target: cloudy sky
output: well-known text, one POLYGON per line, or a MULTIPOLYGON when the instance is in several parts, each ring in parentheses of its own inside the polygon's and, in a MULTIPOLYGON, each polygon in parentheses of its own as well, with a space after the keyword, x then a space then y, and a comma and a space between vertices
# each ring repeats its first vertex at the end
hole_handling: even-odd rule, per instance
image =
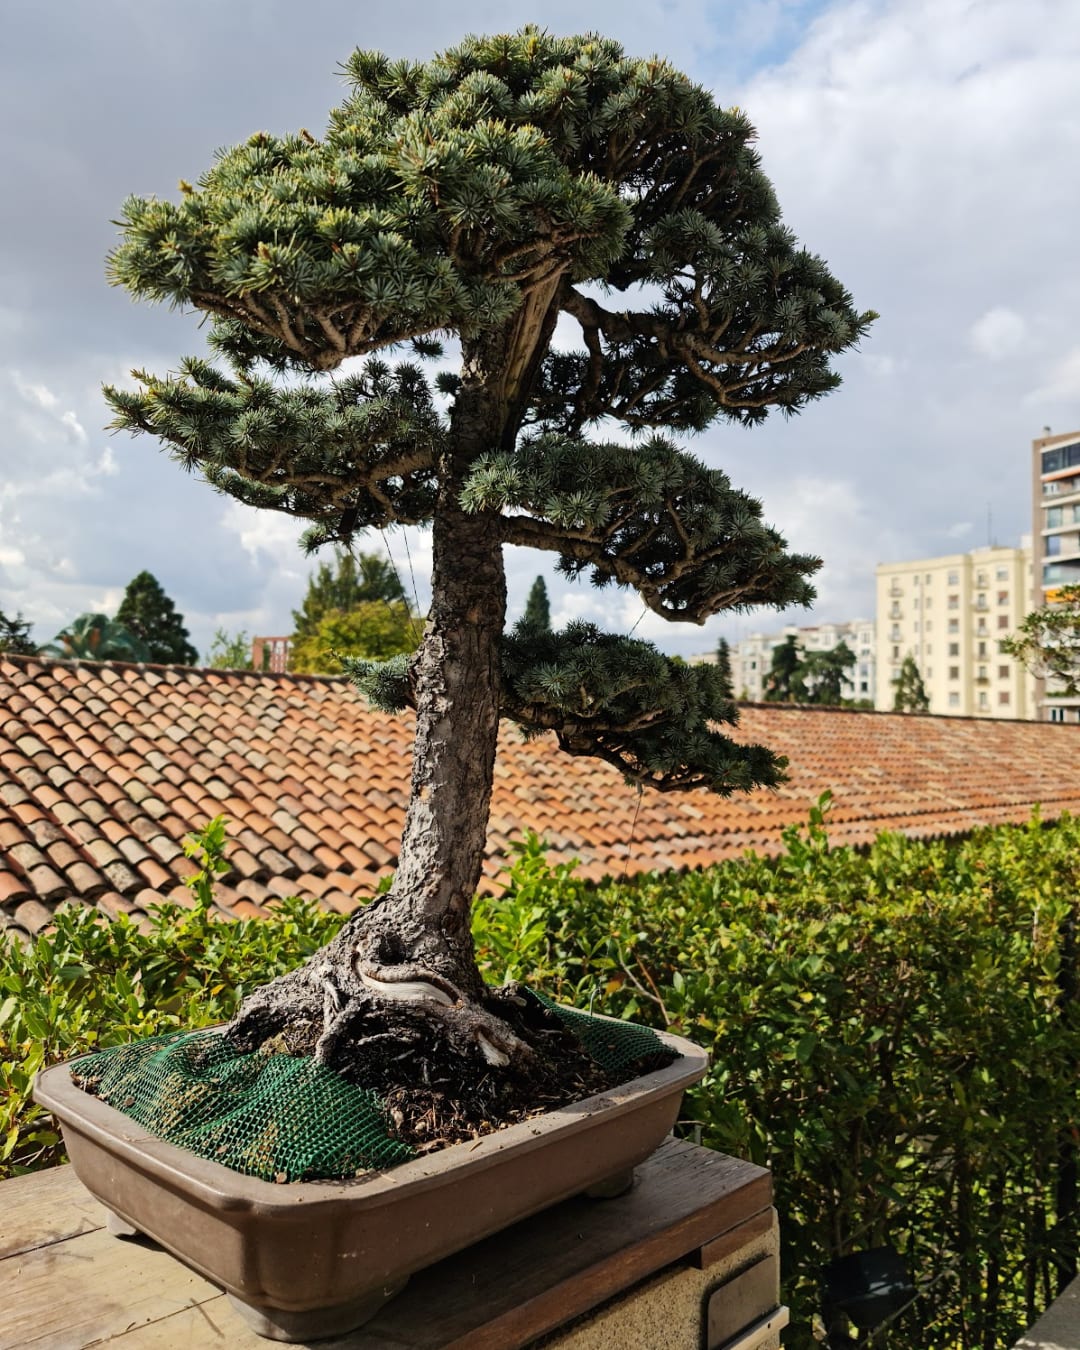
MULTIPOLYGON (((311 566, 297 550, 292 522, 244 509, 183 474, 151 441, 107 434, 100 385, 139 365, 161 373, 203 344, 194 317, 135 304, 103 280, 119 207, 127 193, 170 195, 209 166, 214 150, 259 130, 319 129, 342 90, 335 68, 356 45, 421 58, 472 31, 500 31, 534 20, 559 33, 594 29, 619 37, 632 55, 659 52, 751 116, 787 222, 853 292, 857 304, 883 314, 861 351, 842 360, 843 388, 793 419, 749 430, 717 425, 692 449, 760 498, 793 547, 825 558, 816 610, 796 622, 870 616, 876 563, 966 550, 988 541, 1014 545, 1030 527, 1030 438, 1080 426, 1080 102, 1080 6, 1072 0, 559 0, 367 5, 326 0, 304 7, 278 0, 100 0, 81 6, 7 0, 0 70, 0 611, 22 611, 42 643, 83 610, 114 611, 128 581, 145 567, 156 575, 184 615, 201 653, 217 630, 287 633, 311 566)), ((513 617, 537 573, 547 574, 557 621, 581 615, 626 632, 642 614, 635 597, 556 581, 545 556, 512 549, 508 562, 513 617)), ((686 655, 783 621, 767 613, 714 619, 704 630, 645 616, 635 632, 686 655)), ((419 602, 425 603, 430 554, 426 536, 408 538, 419 602)), ((388 547, 407 576, 404 538, 393 534, 388 547)))

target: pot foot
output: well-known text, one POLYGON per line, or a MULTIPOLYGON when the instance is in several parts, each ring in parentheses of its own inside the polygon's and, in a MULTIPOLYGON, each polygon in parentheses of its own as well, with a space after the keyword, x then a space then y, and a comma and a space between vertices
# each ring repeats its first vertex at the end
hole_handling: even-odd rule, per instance
POLYGON ((126 1239, 136 1238, 141 1236, 140 1230, 135 1228, 120 1216, 110 1209, 106 1209, 106 1229, 113 1236, 126 1239))
POLYGON ((288 1343, 306 1343, 314 1340, 347 1334, 367 1321, 404 1288, 408 1281, 408 1277, 389 1285, 370 1291, 347 1303, 325 1308, 297 1311, 247 1304, 231 1293, 227 1294, 228 1301, 256 1334, 269 1340, 288 1343))
POLYGON ((617 1198, 630 1190, 633 1186, 635 1177, 633 1168, 617 1172, 585 1189, 583 1193, 588 1199, 603 1200, 617 1198))

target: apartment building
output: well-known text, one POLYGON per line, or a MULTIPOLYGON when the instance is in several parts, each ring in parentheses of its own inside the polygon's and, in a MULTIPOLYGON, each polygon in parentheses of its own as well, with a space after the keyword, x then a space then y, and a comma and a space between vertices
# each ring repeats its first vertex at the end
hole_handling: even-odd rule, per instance
MULTIPOLYGON (((1033 567, 1029 609, 1036 609, 1051 599, 1057 586, 1080 584, 1080 430, 1056 435, 1046 428, 1043 435, 1032 442, 1033 500, 1033 567)), ((1080 721, 1080 698, 1064 696, 1056 692, 1054 685, 1040 679, 1035 682, 1036 715, 1042 720, 1061 721, 1080 721)))
POLYGON ((889 710, 893 705, 893 683, 907 654, 914 658, 929 698, 931 713, 1006 718, 1035 717, 1035 683, 1020 663, 1000 651, 1000 641, 1015 631, 1028 611, 1032 582, 1032 547, 1026 538, 1019 547, 984 547, 968 553, 882 565, 876 569, 877 596, 876 661, 877 676, 876 707, 889 710))
POLYGON ((784 643, 792 633, 797 637, 799 645, 804 652, 832 650, 843 642, 855 653, 856 660, 851 679, 843 686, 843 698, 848 699, 873 701, 875 691, 875 626, 871 620, 856 620, 848 623, 829 623, 811 626, 786 625, 780 633, 755 633, 731 645, 732 682, 737 697, 756 702, 763 700, 774 649, 784 643))

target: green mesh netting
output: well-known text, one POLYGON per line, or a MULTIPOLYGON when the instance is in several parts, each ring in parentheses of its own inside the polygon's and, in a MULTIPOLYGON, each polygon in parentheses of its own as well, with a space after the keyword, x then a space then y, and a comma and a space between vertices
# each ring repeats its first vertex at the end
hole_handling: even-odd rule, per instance
MULTIPOLYGON (((255 1052, 237 1052, 216 1030, 174 1033, 96 1052, 72 1063, 72 1076, 102 1099, 162 1139, 240 1173, 271 1181, 327 1180, 351 1177, 364 1170, 389 1168, 414 1156, 414 1150, 390 1137, 382 1102, 375 1091, 351 1084, 336 1073, 306 1057, 294 1057, 268 1043, 255 1052)), ((633 1023, 613 1022, 556 1005, 538 995, 578 1037, 587 1053, 604 1068, 614 1072, 664 1048, 655 1031, 633 1023)))

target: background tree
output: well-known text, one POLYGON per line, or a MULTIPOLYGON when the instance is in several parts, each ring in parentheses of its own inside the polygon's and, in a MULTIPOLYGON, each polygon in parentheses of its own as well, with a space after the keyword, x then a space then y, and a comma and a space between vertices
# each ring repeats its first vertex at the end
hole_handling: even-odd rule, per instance
POLYGON ((376 601, 403 602, 406 597, 396 570, 390 562, 376 554, 366 553, 353 554, 350 550, 336 549, 334 565, 324 560, 311 577, 300 609, 292 612, 294 630, 291 641, 294 646, 314 637, 321 622, 333 611, 347 613, 362 604, 376 601))
POLYGON ((902 661, 898 676, 893 682, 894 690, 893 710, 898 712, 925 713, 929 711, 930 703, 920 672, 912 654, 908 653, 902 661))
POLYGON ((804 657, 796 634, 788 634, 784 642, 773 649, 770 668, 765 684, 763 700, 773 702, 805 702, 806 695, 804 657))
POLYGON ((311 636, 301 639, 290 650, 290 670, 299 673, 340 674, 343 669, 341 657, 361 658, 380 661, 414 652, 419 644, 422 625, 406 602, 366 601, 347 611, 334 609, 326 613, 311 636))
POLYGON ((175 605, 152 574, 143 570, 128 585, 116 616, 116 622, 140 640, 149 652, 148 660, 164 664, 197 665, 198 653, 192 645, 182 616, 176 610, 175 605))
POLYGON ((224 628, 217 628, 206 656, 206 666, 211 669, 230 670, 253 670, 250 640, 246 631, 242 630, 230 635, 224 628))
POLYGON ((32 626, 30 622, 24 620, 20 611, 11 619, 0 610, 0 653, 16 655, 35 655, 39 649, 30 636, 32 626))
POLYGON ((40 654, 58 658, 97 661, 113 660, 131 662, 145 662, 151 659, 149 649, 141 640, 116 621, 101 613, 86 613, 78 617, 49 644, 40 649, 40 654))
POLYGON ((827 651, 814 651, 805 654, 799 676, 805 691, 805 700, 810 703, 829 706, 840 706, 843 702, 843 685, 850 680, 850 673, 856 662, 855 653, 842 641, 834 648, 827 651))
POLYGON ((371 1078, 373 1051, 362 1028, 393 1023, 418 1058, 448 1046, 461 1055, 454 1079, 467 1095, 470 1069, 539 1072, 513 997, 484 989, 474 958, 468 915, 483 860, 498 724, 505 717, 532 733, 551 730, 567 753, 601 756, 629 779, 664 790, 703 787, 725 793, 780 781, 783 763, 763 746, 740 744, 717 728, 737 716, 711 666, 674 663, 647 644, 575 623, 559 634, 505 634, 505 545, 548 549, 565 575, 631 588, 663 618, 700 623, 720 610, 810 603, 817 558, 790 552, 755 500, 659 433, 702 430, 719 417, 753 426, 775 408, 792 414, 839 384, 829 360, 853 346, 871 323, 820 259, 797 246, 757 159, 750 122, 660 59, 627 59, 618 43, 597 36, 554 38, 531 26, 515 34, 470 39, 424 64, 357 50, 344 66, 351 90, 320 140, 306 130, 282 137, 261 132, 223 154, 176 203, 135 197, 125 203, 109 277, 137 296, 203 310, 218 363, 189 357, 171 377, 137 372, 138 389, 107 389, 118 427, 154 434, 221 492, 310 521, 308 547, 349 539, 363 528, 432 523, 432 608, 416 655, 350 665, 359 687, 379 706, 417 711, 411 788, 396 878, 316 959, 247 999, 229 1036, 246 1046, 285 1026, 318 1026, 317 1060, 371 1078), (429 378, 423 363, 441 357, 440 332, 460 342, 459 369, 429 378), (640 434, 632 443, 597 440, 589 430, 607 417, 640 434), (560 317, 577 325, 579 350, 551 349, 560 317), (366 355, 364 368, 339 378, 288 379, 292 372, 325 373, 366 355), (371 355, 406 345, 415 359, 393 363, 371 355))
POLYGON ((1026 616, 1017 632, 1002 642, 1002 650, 1022 662, 1033 675, 1052 681, 1057 687, 1053 692, 1074 697, 1080 690, 1080 586, 1064 586, 1055 591, 1053 600, 1026 616))
POLYGON ((542 576, 537 576, 528 595, 524 612, 519 624, 521 629, 539 633, 546 633, 551 631, 550 605, 545 581, 542 576))
POLYGON ((716 673, 727 698, 734 698, 734 687, 729 642, 722 636, 718 641, 716 653, 716 673))

